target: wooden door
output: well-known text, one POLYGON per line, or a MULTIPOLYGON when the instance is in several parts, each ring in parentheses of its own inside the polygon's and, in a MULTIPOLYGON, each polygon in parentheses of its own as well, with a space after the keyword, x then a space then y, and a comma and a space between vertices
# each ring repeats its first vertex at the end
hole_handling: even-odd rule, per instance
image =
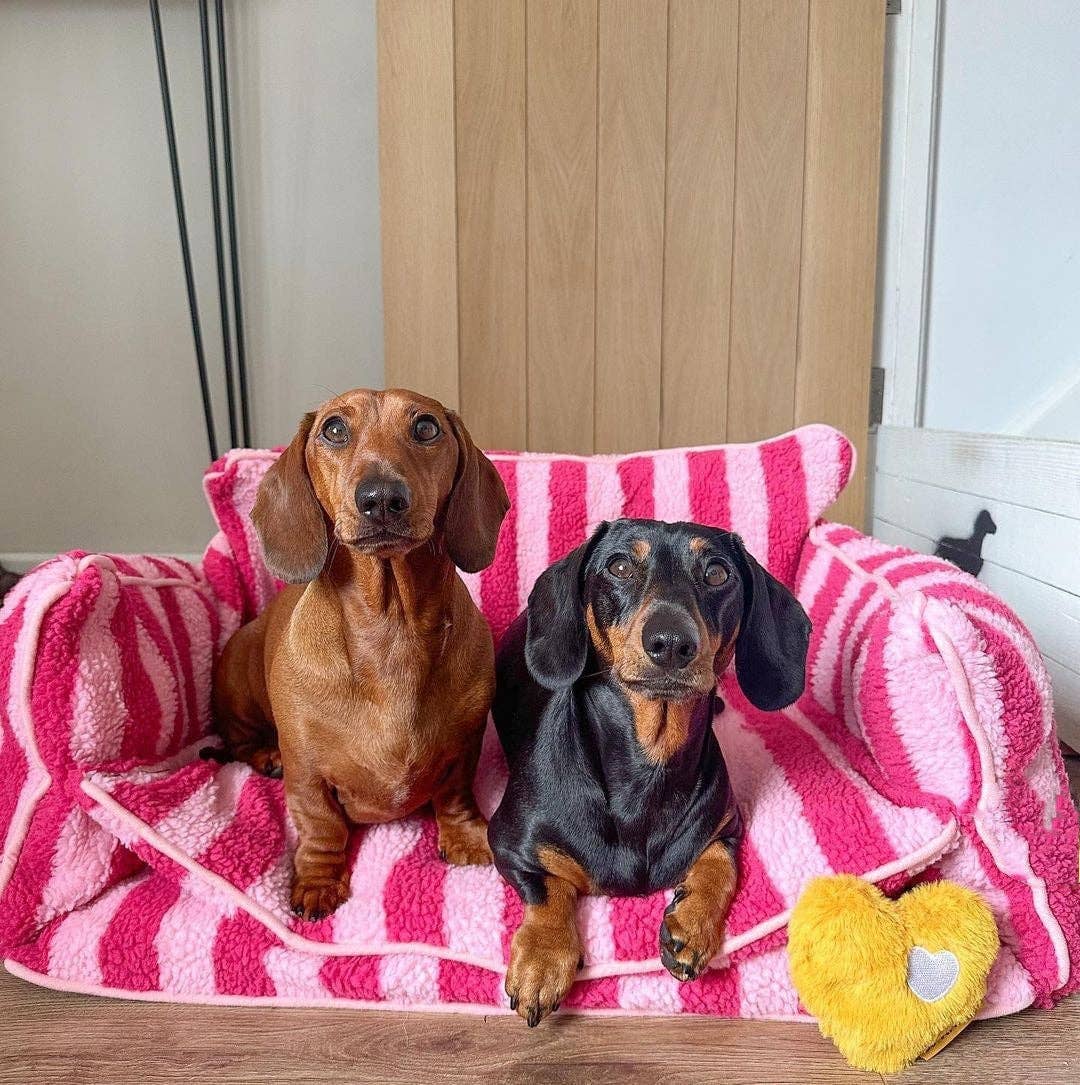
MULTIPOLYGON (((874 300, 885 4, 872 0, 382 0, 378 4, 381 199, 387 384, 415 387, 460 408, 478 441, 489 447, 589 453, 760 439, 812 420, 836 424, 865 452, 874 300)), ((862 526, 866 479, 862 468, 830 515, 862 526)))

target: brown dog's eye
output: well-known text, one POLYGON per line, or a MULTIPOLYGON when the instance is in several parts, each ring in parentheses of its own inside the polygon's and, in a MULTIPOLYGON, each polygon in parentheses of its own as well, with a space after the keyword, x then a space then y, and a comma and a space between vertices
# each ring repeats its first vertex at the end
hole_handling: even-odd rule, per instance
POLYGON ((323 425, 321 431, 322 438, 330 445, 334 447, 342 447, 348 443, 349 437, 349 431, 347 425, 340 417, 334 416, 327 420, 323 425))
POLYGON ((436 419, 429 415, 420 415, 413 424, 413 436, 419 443, 429 443, 440 437, 441 429, 436 419))
POLYGON ((715 562, 707 566, 704 574, 704 578, 707 585, 711 587, 717 587, 723 585, 729 578, 729 574, 726 568, 721 563, 715 562))
POLYGON ((619 579, 628 579, 632 577, 634 570, 632 562, 625 557, 617 556, 608 563, 607 570, 613 576, 619 579))

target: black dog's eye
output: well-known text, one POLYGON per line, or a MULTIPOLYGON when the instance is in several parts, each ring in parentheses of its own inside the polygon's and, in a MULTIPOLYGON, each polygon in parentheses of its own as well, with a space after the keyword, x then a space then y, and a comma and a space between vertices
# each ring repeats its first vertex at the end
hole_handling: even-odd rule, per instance
POLYGON ((724 565, 718 562, 713 562, 708 565, 705 570, 704 577, 705 583, 711 587, 718 587, 724 584, 729 578, 729 574, 724 565))
POLYGON ((321 436, 328 444, 334 447, 343 447, 349 442, 349 430, 344 420, 337 416, 333 416, 324 423, 321 430, 321 436))
POLYGON ((442 431, 436 419, 430 415, 420 415, 414 422, 412 431, 414 439, 421 443, 429 443, 437 439, 442 431))
POLYGON ((632 562, 627 558, 623 556, 617 556, 610 561, 607 566, 608 572, 613 576, 619 579, 628 579, 632 577, 634 572, 634 568, 632 562))

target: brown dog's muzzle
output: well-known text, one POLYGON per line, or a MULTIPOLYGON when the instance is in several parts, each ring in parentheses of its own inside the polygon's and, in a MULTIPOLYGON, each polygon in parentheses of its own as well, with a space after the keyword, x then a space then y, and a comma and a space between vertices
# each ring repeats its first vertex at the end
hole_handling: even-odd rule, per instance
POLYGON ((433 502, 431 494, 425 492, 422 479, 410 478, 409 466, 384 453, 377 458, 361 453, 335 489, 337 499, 332 516, 335 536, 341 542, 365 552, 387 556, 395 552, 402 553, 428 541, 433 531, 433 502))

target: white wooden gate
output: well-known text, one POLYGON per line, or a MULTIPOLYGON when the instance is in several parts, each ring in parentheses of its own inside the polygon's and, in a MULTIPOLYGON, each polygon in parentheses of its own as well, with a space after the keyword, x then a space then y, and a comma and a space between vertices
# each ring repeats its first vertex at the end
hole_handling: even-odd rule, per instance
POLYGON ((941 536, 966 537, 980 509, 990 511, 998 530, 984 541, 981 580, 1013 606, 1035 636, 1052 679, 1061 738, 1080 750, 1080 443, 935 430, 923 427, 928 287, 934 216, 935 125, 942 14, 939 0, 904 0, 902 18, 888 21, 891 80, 887 79, 887 122, 881 239, 883 268, 879 292, 878 362, 885 370, 883 421, 873 443, 872 530, 881 539, 930 553, 941 536))

